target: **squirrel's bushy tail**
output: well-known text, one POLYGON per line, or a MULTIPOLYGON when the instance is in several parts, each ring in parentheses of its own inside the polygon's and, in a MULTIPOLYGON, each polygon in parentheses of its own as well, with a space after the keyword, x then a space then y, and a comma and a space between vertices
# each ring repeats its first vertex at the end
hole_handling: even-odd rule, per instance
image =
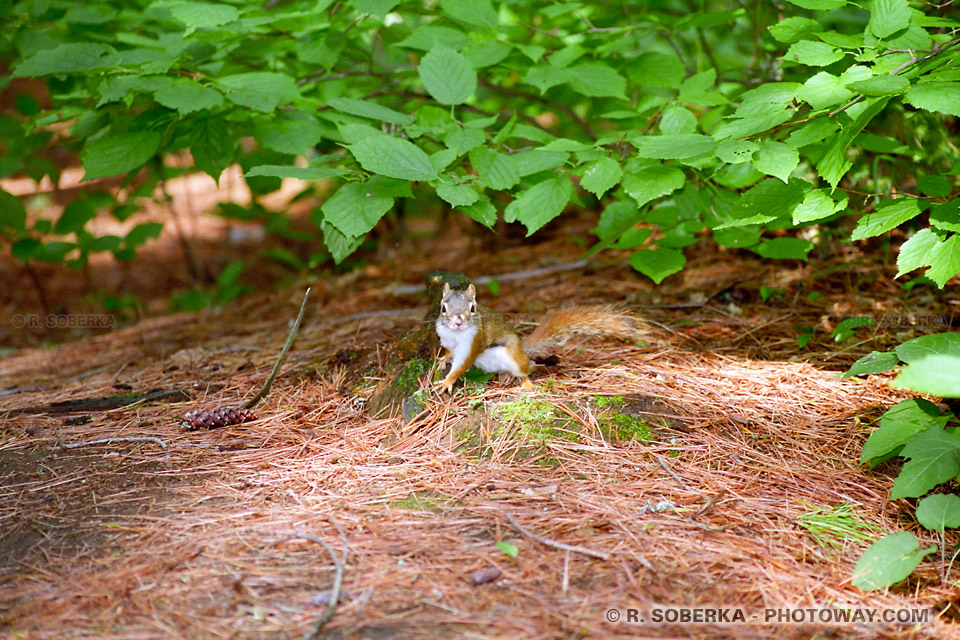
POLYGON ((531 358, 541 358, 549 355, 550 351, 563 346, 573 337, 593 338, 610 338, 627 341, 633 341, 644 335, 638 318, 622 310, 609 306, 578 306, 573 308, 551 311, 546 314, 536 329, 522 340, 523 351, 531 358))

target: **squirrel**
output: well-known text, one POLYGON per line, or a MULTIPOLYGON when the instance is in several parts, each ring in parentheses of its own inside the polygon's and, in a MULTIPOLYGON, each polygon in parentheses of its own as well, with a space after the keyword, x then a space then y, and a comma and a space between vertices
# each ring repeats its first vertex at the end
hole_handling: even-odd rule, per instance
POLYGON ((552 349, 562 346, 572 337, 631 339, 639 335, 636 318, 624 312, 608 306, 580 306, 549 312, 534 331, 522 340, 502 316, 492 308, 477 304, 475 284, 469 284, 466 290, 454 290, 445 282, 436 328, 444 353, 440 361, 441 368, 451 362, 450 372, 436 384, 443 390, 450 392, 455 381, 473 365, 489 373, 508 374, 520 379, 522 388, 529 389, 535 387, 528 378, 535 365, 531 360, 544 357, 552 349))

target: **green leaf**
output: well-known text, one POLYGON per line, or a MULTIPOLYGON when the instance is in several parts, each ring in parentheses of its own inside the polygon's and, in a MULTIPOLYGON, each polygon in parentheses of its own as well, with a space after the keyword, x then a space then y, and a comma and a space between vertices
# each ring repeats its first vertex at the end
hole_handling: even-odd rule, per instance
POLYGON ((319 167, 304 167, 277 165, 259 165, 251 169, 244 174, 245 177, 263 177, 294 178, 302 180, 316 180, 333 178, 342 176, 348 174, 348 171, 342 169, 319 167))
POLYGON ((960 116, 960 82, 930 82, 911 86, 904 95, 903 99, 905 103, 924 110, 956 116, 960 116))
POLYGON ((197 167, 209 175, 217 182, 224 169, 233 162, 236 148, 236 142, 230 135, 226 122, 222 118, 210 117, 202 115, 191 120, 186 128, 190 141, 190 150, 197 167))
POLYGON ((486 137, 483 131, 475 129, 456 129, 446 135, 443 141, 445 145, 459 156, 485 143, 486 137))
POLYGON ((785 43, 793 43, 806 38, 816 33, 822 32, 823 28, 821 24, 815 20, 809 18, 793 16, 782 20, 777 24, 769 28, 770 34, 779 41, 785 43))
MULTIPOLYGON (((856 65, 849 68, 839 77, 824 71, 818 73, 807 80, 797 93, 797 97, 807 102, 816 109, 822 109, 848 101, 853 97, 854 92, 847 87, 848 83, 856 82, 872 77, 872 71, 865 67, 856 65)), ((820 119, 807 126, 814 126, 818 124, 831 123, 835 130, 836 125, 825 119, 820 119)))
POLYGON ((921 550, 917 538, 910 532, 902 531, 885 536, 873 544, 857 562, 851 582, 855 586, 866 591, 883 589, 897 583, 909 576, 925 556, 936 551, 935 545, 921 550))
MULTIPOLYGON (((686 72, 683 63, 676 55, 658 52, 645 52, 636 58, 626 69, 627 74, 633 82, 642 87, 659 87, 676 89, 680 88, 686 72)), ((713 84, 712 80, 708 86, 713 84)))
POLYGON ((429 94, 440 103, 446 105, 455 105, 464 103, 473 95, 477 86, 477 74, 473 67, 464 55, 441 44, 433 47, 422 59, 418 67, 419 76, 429 94))
POLYGON ((323 129, 315 119, 301 112, 292 112, 296 117, 280 117, 274 118, 264 117, 255 119, 254 133, 257 140, 263 147, 282 153, 292 155, 304 155, 313 147, 319 143, 323 136, 323 129))
POLYGON ((488 197, 484 194, 480 194, 480 198, 476 203, 466 207, 462 206, 457 208, 462 212, 475 221, 489 228, 493 227, 497 220, 497 210, 488 197))
POLYGON ((710 136, 695 134, 679 134, 677 135, 667 135, 643 137, 638 140, 637 156, 643 158, 672 159, 684 159, 713 152, 717 145, 716 140, 710 136))
POLYGON ((363 243, 363 236, 355 237, 350 237, 345 235, 334 226, 326 222, 321 222, 319 226, 323 234, 324 244, 330 252, 334 259, 335 263, 339 264, 348 256, 354 252, 363 243))
POLYGON ((904 92, 911 85, 908 79, 898 75, 884 74, 857 81, 847 83, 846 87, 851 90, 868 96, 891 95, 896 95, 904 92))
POLYGON ((841 378, 844 379, 855 376, 885 372, 897 366, 899 360, 894 352, 882 352, 874 351, 856 361, 847 371, 842 374, 841 378))
POLYGON ((933 251, 942 241, 939 235, 932 228, 925 228, 916 233, 901 246, 897 259, 898 271, 895 277, 899 277, 915 269, 926 266, 930 266, 933 259, 933 251))
POLYGON ((792 217, 793 224, 798 225, 815 221, 828 217, 846 208, 848 201, 847 195, 841 195, 841 199, 835 202, 824 188, 810 191, 804 196, 804 200, 793 210, 792 217))
POLYGON ((716 152, 716 156, 724 162, 732 164, 737 164, 750 161, 753 155, 761 146, 757 143, 752 141, 740 140, 723 140, 717 147, 716 152))
POLYGON ((896 353, 902 362, 911 363, 932 356, 946 355, 960 357, 960 333, 941 333, 937 334, 930 334, 918 337, 903 343, 896 347, 896 353))
POLYGON ((197 29, 208 29, 220 26, 237 20, 240 12, 234 7, 227 5, 202 2, 186 2, 170 7, 170 13, 175 19, 185 24, 187 28, 186 33, 190 34, 197 29))
POLYGON ((927 175, 919 178, 917 182, 918 187, 923 194, 932 197, 939 198, 948 196, 951 191, 950 183, 943 175, 927 175))
POLYGON ((128 247, 135 247, 143 244, 149 239, 154 239, 159 237, 164 225, 158 222, 147 222, 136 225, 124 238, 124 244, 128 247))
POLYGON ((792 4, 809 10, 824 11, 840 8, 848 4, 847 0, 787 0, 792 4))
POLYGON ((794 61, 809 66, 827 66, 842 59, 845 55, 840 50, 826 43, 822 42, 807 40, 802 40, 791 45, 784 56, 784 60, 794 61))
POLYGON ((544 171, 555 169, 564 165, 569 156, 566 152, 549 151, 542 149, 533 149, 511 155, 509 158, 520 177, 530 175, 544 171))
POLYGON ((825 118, 821 118, 805 124, 792 131, 785 141, 785 143, 795 148, 799 149, 805 146, 819 142, 830 136, 838 129, 838 125, 833 121, 825 118))
POLYGON ((797 108, 794 104, 794 100, 801 85, 794 83, 767 83, 741 94, 741 102, 733 116, 727 119, 714 131, 713 136, 718 140, 729 138, 742 138, 760 133, 787 121, 792 117, 797 108))
POLYGON ((225 76, 216 80, 228 99, 236 104, 263 112, 272 112, 278 105, 287 104, 300 97, 298 86, 294 78, 286 74, 270 72, 252 72, 225 76))
POLYGON ((430 51, 438 45, 443 45, 457 51, 461 50, 472 42, 463 32, 457 29, 447 27, 430 25, 420 25, 415 28, 409 36, 394 46, 404 47, 426 51, 430 51))
POLYGON ((900 455, 910 459, 903 467, 892 488, 891 499, 907 497, 920 497, 938 485, 955 477, 960 473, 960 434, 949 432, 935 425, 918 434, 905 445, 900 455))
POLYGON ((339 111, 361 117, 401 125, 412 124, 415 120, 413 116, 402 113, 381 105, 365 100, 346 98, 335 98, 328 101, 328 105, 339 111))
POLYGON ((463 50, 464 55, 475 69, 483 68, 495 65, 503 61, 511 53, 512 49, 510 45, 494 40, 483 40, 470 46, 463 50))
POLYGON ((694 113, 687 108, 672 104, 665 107, 662 111, 658 125, 661 135, 691 134, 696 131, 698 122, 694 113))
POLYGON ((774 259, 796 259, 806 261, 807 255, 814 247, 813 243, 809 241, 797 238, 782 237, 763 242, 757 247, 757 253, 763 257, 774 259))
POLYGON ((927 207, 925 202, 922 206, 919 200, 915 198, 904 197, 894 200, 887 200, 880 203, 875 211, 864 215, 859 221, 851 235, 851 241, 863 239, 880 235, 917 216, 927 207))
POLYGON ((480 199, 480 195, 473 187, 468 184, 455 184, 453 181, 445 180, 438 185, 436 190, 438 196, 454 207, 468 207, 474 204, 480 199))
POLYGON ((641 207, 651 201, 669 194, 683 186, 685 182, 685 176, 682 170, 672 165, 654 165, 635 172, 627 172, 622 181, 622 186, 624 191, 637 202, 637 206, 641 207))
POLYGON ((960 235, 954 234, 934 248, 931 258, 931 266, 925 275, 932 280, 941 288, 954 276, 960 273, 960 235))
POLYGON ((344 185, 333 194, 321 207, 326 222, 334 226, 346 237, 361 237, 371 230, 386 212, 393 206, 394 198, 376 194, 368 188, 368 184, 350 183, 344 185))
POLYGON ((508 156, 495 152, 487 147, 480 146, 471 150, 469 154, 470 163, 484 184, 495 190, 506 190, 516 185, 520 179, 514 164, 508 156))
POLYGON ((528 69, 523 78, 524 83, 534 86, 543 94, 552 87, 566 83, 570 78, 568 70, 563 68, 558 68, 551 66, 536 66, 528 69))
POLYGON ((81 161, 85 171, 83 181, 126 173, 140 168, 158 152, 161 141, 161 135, 157 130, 125 133, 86 143, 81 154, 81 161))
POLYGON ((881 39, 886 38, 901 30, 906 29, 910 22, 910 10, 907 0, 873 0, 870 10, 870 17, 867 28, 872 34, 881 39))
POLYGON ((568 203, 574 192, 573 184, 566 175, 560 174, 543 181, 521 193, 519 197, 510 203, 504 211, 504 219, 508 222, 519 221, 527 228, 529 236, 560 214, 568 203))
POLYGON ((64 209, 57 221, 53 229, 53 234, 62 235, 81 231, 89 221, 96 217, 97 213, 96 209, 93 204, 89 199, 78 199, 69 203, 64 209))
POLYGON ((653 280, 656 284, 660 284, 665 278, 682 270, 686 262, 685 257, 682 252, 668 248, 638 250, 630 255, 629 262, 632 267, 653 280))
POLYGON ((753 163, 756 169, 766 174, 775 176, 785 183, 789 181, 790 175, 799 163, 799 154, 795 149, 784 143, 771 141, 760 142, 759 148, 753 156, 753 163))
POLYGON ((955 199, 948 202, 934 206, 929 215, 931 225, 943 230, 949 231, 960 232, 960 199, 955 199))
POLYGON ((474 26, 491 29, 495 29, 499 24, 497 12, 489 0, 440 0, 439 4, 444 13, 452 19, 474 26))
POLYGON ((852 163, 846 159, 846 150, 852 141, 860 132, 887 104, 889 97, 875 97, 864 100, 865 107, 856 118, 853 123, 845 127, 839 135, 835 136, 816 166, 818 173, 835 188, 845 173, 852 167, 852 163))
POLYGON ((791 216, 795 208, 800 204, 804 197, 803 182, 794 180, 787 184, 776 178, 767 178, 740 196, 735 205, 731 210, 729 219, 714 228, 718 229, 749 224, 760 224, 780 218, 786 218, 791 216))
POLYGON ((33 77, 57 74, 63 74, 103 69, 117 65, 119 57, 115 49, 109 45, 88 43, 65 43, 50 49, 44 49, 24 59, 14 66, 12 77, 33 77))
POLYGON ((22 200, 0 188, 0 230, 5 228, 11 230, 15 234, 24 230, 26 226, 26 210, 22 200))
POLYGON ((159 90, 154 94, 157 102, 169 108, 176 110, 183 115, 206 109, 216 109, 222 106, 224 96, 214 89, 202 86, 192 79, 186 78, 175 78, 170 86, 159 90))
POLYGON ((918 504, 916 511, 916 517, 920 524, 928 530, 939 531, 949 528, 960 528, 960 497, 954 494, 938 494, 925 497, 918 504))
POLYGON ((620 163, 609 157, 603 157, 587 165, 582 176, 580 184, 586 190, 599 197, 619 183, 623 175, 620 163))
MULTIPOLYGON (((932 427, 943 427, 950 417, 942 415, 935 405, 921 397, 899 402, 888 410, 881 418, 880 426, 868 438, 863 447, 859 464, 864 464, 874 459, 885 455, 913 440, 916 435, 932 427)), ((871 368, 870 364, 876 364, 877 369, 883 364, 891 364, 890 368, 896 365, 896 356, 890 353, 878 354, 876 362, 868 364, 861 368, 871 368), (894 362, 890 363, 892 355, 894 362)), ((859 373, 871 373, 880 371, 863 371, 859 373)), ((859 365, 859 360, 851 370, 859 365)), ((867 360, 868 356, 860 360, 867 360)))
POLYGON ((518 554, 518 550, 516 546, 508 542, 500 541, 495 543, 498 549, 507 555, 512 558, 517 558, 518 554))
POLYGON ((607 65, 598 63, 585 63, 566 68, 570 88, 582 95, 589 97, 609 97, 625 99, 626 81, 617 71, 607 65))
MULTIPOLYGON (((633 204, 621 201, 610 204, 602 212, 596 228, 591 231, 601 240, 601 244, 608 245, 621 236, 627 231, 634 228, 637 223, 643 218, 642 212, 633 204)), ((595 254, 596 247, 590 251, 595 254)))
POLYGON ((364 169, 370 172, 393 178, 418 181, 428 181, 437 178, 437 172, 426 153, 411 142, 382 133, 377 132, 349 146, 351 152, 364 169))

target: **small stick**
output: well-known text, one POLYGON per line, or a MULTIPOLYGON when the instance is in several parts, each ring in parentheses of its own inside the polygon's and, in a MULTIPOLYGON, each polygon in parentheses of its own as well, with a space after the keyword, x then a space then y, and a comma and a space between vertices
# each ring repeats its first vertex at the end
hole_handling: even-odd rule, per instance
POLYGON ((332 516, 328 516, 340 534, 343 545, 343 555, 341 561, 331 547, 324 541, 314 536, 297 531, 296 536, 319 544, 324 547, 334 563, 336 573, 327 610, 317 621, 311 631, 304 636, 304 640, 315 640, 324 626, 333 616, 339 599, 344 570, 343 566, 346 561, 348 547, 345 534, 342 529, 332 516))
POLYGON ((605 560, 609 559, 610 554, 596 551, 583 547, 573 545, 569 545, 542 537, 531 532, 520 525, 509 512, 506 516, 510 523, 524 535, 541 544, 561 550, 578 553, 605 560))
POLYGON ((86 446, 102 444, 107 444, 115 442, 152 442, 157 444, 162 448, 167 448, 167 446, 161 439, 154 437, 114 437, 108 438, 76 443, 68 444, 60 446, 54 446, 51 450, 70 449, 86 446))
POLYGON ((309 286, 306 291, 297 317, 289 334, 285 344, 276 362, 270 375, 258 393, 251 399, 241 406, 245 409, 251 409, 264 399, 269 392, 286 357, 288 352, 294 341, 298 332, 300 324, 304 314, 310 290, 309 286))

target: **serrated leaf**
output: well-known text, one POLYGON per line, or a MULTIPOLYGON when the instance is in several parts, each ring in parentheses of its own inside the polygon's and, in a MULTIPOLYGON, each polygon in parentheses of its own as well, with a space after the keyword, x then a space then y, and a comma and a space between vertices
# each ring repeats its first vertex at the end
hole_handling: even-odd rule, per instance
POLYGON ((258 142, 264 147, 282 153, 292 155, 305 155, 307 151, 319 143, 323 136, 323 129, 316 120, 309 116, 297 113, 305 117, 296 117, 260 118, 255 120, 254 135, 258 142))
POLYGON ((636 58, 626 69, 627 76, 636 84, 643 87, 660 87, 677 89, 681 86, 686 72, 683 63, 676 55, 658 52, 645 52, 636 58))
POLYGON ((371 230, 382 217, 393 205, 394 201, 392 197, 375 194, 369 189, 367 184, 349 183, 344 185, 333 194, 321 207, 325 221, 337 228, 344 236, 352 238, 361 237, 371 230))
POLYGON ((504 211, 504 219, 508 222, 519 221, 528 229, 528 237, 548 222, 560 215, 574 193, 573 185, 566 175, 561 174, 543 181, 521 193, 519 197, 509 204, 504 211))
POLYGON ((610 245, 627 231, 635 227, 642 218, 644 214, 632 203, 620 201, 609 204, 602 212, 596 228, 591 231, 602 241, 590 251, 591 254, 606 246, 610 245))
POLYGON ((788 44, 796 42, 823 31, 823 26, 815 20, 803 17, 793 16, 784 19, 769 28, 770 34, 779 41, 788 44))
POLYGON ((506 190, 516 185, 520 179, 513 162, 506 155, 495 152, 487 147, 479 146, 470 151, 469 156, 471 164, 484 184, 495 190, 506 190))
POLYGON ((875 211, 864 215, 859 221, 852 233, 850 240, 853 241, 880 235, 917 216, 927 207, 926 202, 921 206, 920 201, 915 198, 904 197, 896 200, 888 200, 880 203, 875 211))
POLYGON ((498 15, 490 0, 440 0, 439 3, 441 8, 446 15, 455 20, 483 28, 494 29, 499 25, 498 15))
POLYGON ((852 163, 847 159, 845 153, 851 142, 860 132, 886 105, 890 97, 874 97, 864 100, 865 106, 853 123, 844 128, 840 134, 835 136, 816 166, 818 173, 835 188, 845 173, 852 167, 852 163))
POLYGON ((897 259, 898 271, 895 277, 899 277, 913 270, 921 267, 930 266, 933 258, 933 251, 942 241, 939 235, 932 228, 925 228, 916 233, 901 246, 897 259))
POLYGON ((890 95, 894 95, 902 93, 910 86, 910 81, 900 75, 883 74, 865 79, 847 83, 846 87, 851 90, 869 96, 890 95))
POLYGON ((816 221, 830 216, 846 208, 848 200, 847 195, 842 195, 840 200, 836 202, 829 195, 825 189, 811 190, 804 196, 804 200, 793 210, 792 220, 795 225, 816 221))
POLYGON ((910 10, 907 0, 873 0, 870 9, 870 17, 867 28, 875 36, 882 39, 908 27, 910 22, 910 10))
POLYGON ((416 27, 409 36, 394 46, 404 47, 426 51, 430 51, 438 45, 443 45, 457 51, 462 49, 471 43, 471 39, 458 29, 447 27, 425 24, 416 27))
POLYGON ((263 112, 271 112, 279 105, 288 104, 300 96, 298 87, 294 78, 286 74, 270 72, 251 72, 220 77, 216 82, 223 90, 227 98, 236 104, 263 112))
POLYGON ((609 157, 603 157, 587 165, 582 176, 580 184, 586 190, 599 197, 619 183, 623 175, 622 167, 619 162, 609 157))
POLYGON ((716 151, 716 156, 724 162, 732 164, 737 164, 750 161, 753 155, 761 146, 757 143, 752 141, 742 140, 725 140, 718 144, 716 151))
POLYGON ((784 83, 767 83, 743 93, 740 98, 741 102, 733 116, 723 121, 712 135, 718 140, 729 138, 741 138, 763 132, 788 120, 792 117, 797 108, 793 103, 798 91, 802 85, 795 83, 784 83))
POLYGON ((464 103, 473 95, 477 86, 477 74, 473 67, 464 55, 443 45, 436 45, 422 58, 418 67, 418 74, 426 89, 431 96, 440 103, 446 105, 455 105, 464 103))
MULTIPOLYGON (((805 101, 815 109, 825 109, 829 107, 846 101, 853 97, 854 92, 846 87, 838 76, 822 71, 809 78, 797 92, 797 97, 805 101)), ((819 122, 830 122, 824 119, 819 122)))
POLYGON ((903 99, 905 103, 924 110, 956 116, 960 116, 960 82, 930 82, 911 86, 905 93, 903 99))
POLYGON ((486 137, 483 131, 475 129, 456 129, 446 135, 443 141, 445 145, 459 156, 485 143, 486 137))
POLYGON ((669 105, 662 110, 660 121, 658 125, 661 135, 691 134, 696 132, 698 122, 696 117, 693 112, 684 107, 676 105, 669 105))
POLYGON ((370 119, 401 125, 408 125, 415 121, 413 116, 399 112, 384 106, 365 100, 346 98, 335 98, 328 101, 328 105, 339 111, 353 115, 370 119))
POLYGON ((960 357, 960 333, 950 333, 928 334, 905 342, 896 347, 896 353, 902 362, 911 363, 932 356, 947 355, 960 357))
POLYGON ((685 257, 682 252, 668 248, 643 249, 632 253, 629 259, 629 263, 634 269, 647 276, 658 285, 667 277, 682 270, 686 262, 685 257))
POLYGON ((214 28, 237 20, 240 14, 236 8, 228 5, 202 2, 187 2, 170 7, 170 12, 173 17, 187 26, 187 35, 199 28, 214 28))
POLYGON ((716 140, 710 136, 698 134, 679 134, 672 135, 651 136, 640 138, 637 145, 637 156, 643 158, 670 159, 684 159, 713 152, 717 145, 716 140))
POLYGON ((119 56, 114 48, 104 44, 82 43, 63 43, 51 49, 44 49, 24 59, 15 65, 12 77, 34 77, 57 74, 74 73, 80 71, 87 71, 106 68, 116 65, 119 60, 119 56))
POLYGON ((547 65, 529 68, 523 78, 523 82, 534 86, 543 94, 552 87, 566 83, 571 78, 567 69, 553 67, 547 65))
POLYGON ((589 97, 609 97, 625 99, 626 81, 616 70, 604 64, 596 63, 583 63, 566 68, 570 88, 582 95, 589 97))
POLYGON ((917 520, 926 529, 935 531, 960 527, 960 497, 954 494, 937 494, 923 498, 918 504, 916 511, 917 520))
POLYGON ((453 181, 445 180, 438 185, 436 191, 438 196, 454 207, 468 207, 474 204, 480 199, 480 195, 473 187, 468 184, 455 184, 453 181))
POLYGON ((920 497, 938 485, 955 477, 960 473, 960 434, 948 432, 939 426, 935 425, 918 434, 905 445, 900 455, 910 460, 904 465, 891 490, 891 500, 906 497, 920 497))
POLYGON ((734 206, 730 211, 730 219, 715 227, 716 229, 769 222, 776 219, 790 217, 796 207, 800 204, 804 197, 803 182, 793 179, 788 185, 776 178, 767 178, 741 195, 734 206))
POLYGON ((399 4, 399 0, 351 0, 351 4, 360 12, 376 16, 382 19, 397 5, 399 4))
POLYGON ((807 9, 821 11, 825 11, 840 8, 848 4, 847 0, 787 0, 792 4, 807 9))
POLYGON ((508 156, 519 176, 523 177, 544 171, 551 170, 563 166, 570 155, 568 153, 556 151, 550 151, 542 149, 532 149, 508 156))
POLYGON ((81 231, 88 222, 96 217, 97 213, 96 209, 91 201, 87 199, 78 199, 69 203, 64 209, 53 228, 53 234, 62 235, 81 231))
POLYGON ((931 225, 943 230, 960 232, 960 199, 955 199, 948 202, 937 205, 932 208, 929 216, 931 225))
POLYGON ((437 178, 437 172, 426 153, 411 142, 382 133, 376 132, 347 147, 363 168, 370 172, 393 178, 418 181, 428 181, 437 178))
POLYGON ((816 143, 821 141, 832 135, 838 128, 836 122, 824 118, 820 118, 799 127, 790 134, 785 141, 785 143, 795 148, 799 149, 807 145, 816 143))
POLYGON ((223 103, 223 96, 213 88, 202 86, 192 79, 186 78, 175 78, 170 86, 156 91, 154 96, 158 103, 169 108, 176 110, 183 115, 206 109, 215 109, 221 107, 223 103))
POLYGON ((316 180, 333 178, 342 176, 348 174, 348 171, 342 169, 318 167, 303 167, 279 165, 260 165, 252 168, 243 175, 246 177, 264 177, 293 178, 303 180, 316 180))
POLYGON ((230 135, 225 121, 221 118, 209 117, 202 114, 190 121, 187 127, 191 154, 197 167, 209 175, 217 182, 224 169, 233 162, 236 148, 236 142, 230 135))
POLYGON ((765 258, 778 259, 796 259, 806 261, 808 253, 812 250, 814 246, 812 242, 798 238, 781 237, 760 243, 756 250, 758 254, 765 258))
POLYGON ((826 43, 817 41, 806 40, 802 40, 791 45, 783 58, 787 60, 810 66, 827 66, 842 59, 844 55, 842 51, 826 43))
POLYGON ((495 40, 483 40, 470 46, 463 50, 464 55, 475 69, 485 68, 498 64, 508 57, 512 50, 512 46, 495 40))
POLYGON ((125 133, 100 139, 86 144, 81 154, 81 161, 85 171, 83 181, 126 173, 140 168, 158 152, 161 141, 161 134, 155 131, 125 133))
POLYGON ((948 196, 951 191, 950 183, 945 176, 939 175, 927 175, 919 178, 917 182, 917 186, 923 194, 931 197, 940 198, 948 196))
POLYGON ((924 557, 936 550, 935 545, 922 550, 916 538, 911 532, 902 531, 885 536, 873 544, 857 562, 851 582, 855 586, 866 591, 879 590, 890 586, 908 577, 924 557))
POLYGON ((651 201, 669 194, 683 186, 685 181, 685 176, 682 170, 672 165, 655 165, 633 172, 629 172, 622 178, 622 186, 624 191, 637 202, 637 206, 641 207, 651 201))
POLYGON ((925 275, 932 280, 941 288, 945 286, 948 280, 960 273, 960 235, 952 234, 945 241, 934 248, 931 258, 931 265, 925 275))
MULTIPOLYGON (((863 447, 859 464, 864 464, 874 459, 887 454, 911 441, 917 434, 935 426, 943 427, 947 422, 950 416, 945 416, 929 401, 919 398, 899 402, 888 410, 881 418, 880 426, 869 436, 863 447)), ((876 362, 864 364, 863 369, 878 368, 893 361, 890 368, 896 365, 897 361, 896 355, 891 353, 878 354, 876 362), (874 363, 878 367, 870 367, 874 363)), ((859 373, 873 373, 865 370, 859 373)), ((869 359, 872 355, 860 360, 869 359)), ((858 367, 859 362, 853 366, 858 367)))
POLYGON ((759 148, 753 156, 753 163, 756 169, 763 173, 774 176, 787 183, 792 172, 799 165, 799 154, 795 149, 781 142, 765 141, 759 144, 759 148))
POLYGON ((489 228, 493 227, 497 220, 497 210, 488 197, 484 194, 480 194, 479 200, 474 204, 464 207, 458 207, 459 210, 475 221, 489 228))
POLYGON ((350 237, 345 235, 333 225, 324 221, 319 225, 323 235, 324 244, 330 252, 336 264, 338 264, 355 251, 363 243, 363 236, 355 237, 350 237))
POLYGON ((847 371, 842 374, 841 378, 844 379, 855 376, 885 372, 897 366, 899 360, 894 352, 882 352, 874 351, 856 361, 847 371))

